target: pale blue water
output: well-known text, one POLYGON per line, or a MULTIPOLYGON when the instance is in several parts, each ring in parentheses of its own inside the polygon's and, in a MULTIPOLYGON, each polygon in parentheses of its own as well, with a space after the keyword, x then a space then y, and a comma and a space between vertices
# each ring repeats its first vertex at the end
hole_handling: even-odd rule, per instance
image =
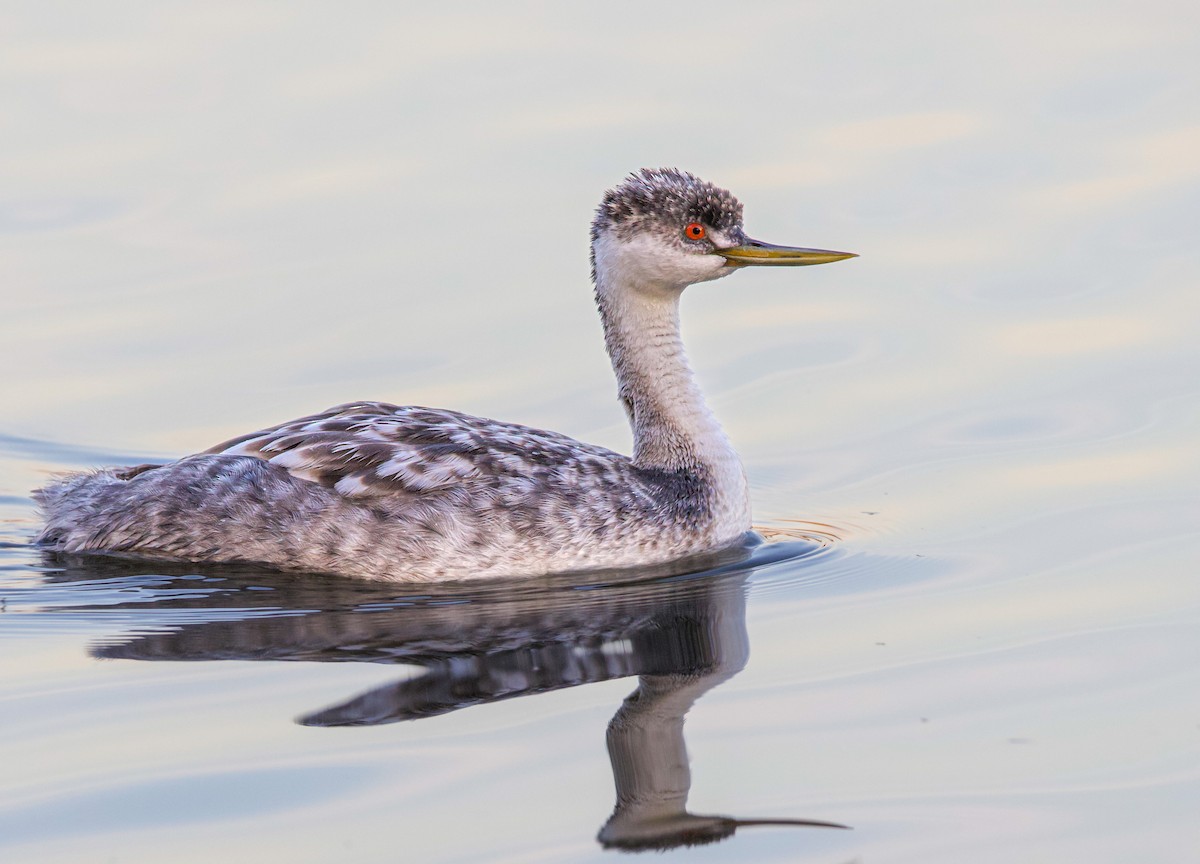
POLYGON ((718 843, 662 853, 677 861, 1192 862, 1200 845, 1200 404, 1200 159, 1200 14, 1193 3, 811 4, 536 6, 372 4, 346 9, 216 3, 184 9, 129 4, 11 9, 0 18, 0 269, 0 858, 6 862, 311 861, 560 862, 616 860, 597 840, 623 784, 693 814, 828 820, 854 829, 745 826, 718 843), (483 587, 409 590, 247 571, 46 559, 28 545, 38 526, 29 493, 53 472, 182 455, 245 431, 355 398, 435 405, 552 428, 617 449, 629 447, 587 285, 587 223, 601 192, 635 167, 672 163, 732 188, 745 203, 748 231, 769 241, 859 251, 859 260, 796 272, 748 272, 690 291, 682 311, 691 358, 750 475, 758 522, 770 541, 686 575, 618 574, 483 587))

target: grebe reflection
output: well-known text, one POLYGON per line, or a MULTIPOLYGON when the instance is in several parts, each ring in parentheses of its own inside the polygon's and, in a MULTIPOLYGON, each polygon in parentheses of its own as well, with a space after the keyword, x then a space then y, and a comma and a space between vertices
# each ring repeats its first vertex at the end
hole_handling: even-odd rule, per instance
MULTIPOLYGON (((341 703, 301 716, 297 722, 318 727, 375 725, 425 718, 471 706, 615 678, 638 676, 638 684, 607 725, 607 744, 616 790, 616 806, 596 838, 604 847, 633 851, 715 842, 731 836, 738 827, 754 825, 845 827, 834 823, 794 819, 748 819, 690 813, 686 806, 692 781, 683 732, 685 716, 699 698, 741 671, 750 655, 745 618, 746 579, 752 567, 725 558, 703 573, 627 584, 552 584, 518 591, 399 596, 393 590, 330 578, 297 580, 275 574, 227 571, 170 583, 158 601, 127 603, 121 612, 137 611, 139 625, 166 629, 93 646, 94 657, 147 660, 276 660, 389 662, 420 666, 424 674, 375 688, 341 703)), ((55 575, 57 580, 111 578, 122 565, 110 561, 101 573, 92 561, 55 575)))

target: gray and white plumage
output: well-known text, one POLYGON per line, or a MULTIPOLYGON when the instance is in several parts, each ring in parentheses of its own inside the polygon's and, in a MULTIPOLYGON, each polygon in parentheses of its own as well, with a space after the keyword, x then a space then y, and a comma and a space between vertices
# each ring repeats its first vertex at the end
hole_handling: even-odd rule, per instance
POLYGON ((720 278, 747 264, 810 264, 842 259, 850 254, 769 246, 744 237, 741 206, 730 193, 682 171, 641 170, 605 195, 591 227, 593 283, 622 402, 634 429, 632 458, 552 432, 441 410, 366 402, 352 403, 242 436, 167 465, 108 469, 68 477, 35 493, 47 521, 38 541, 54 551, 106 553, 189 562, 253 562, 287 570, 320 571, 381 580, 427 581, 520 575, 658 563, 731 545, 750 529, 749 495, 740 460, 697 388, 679 337, 678 302, 686 285, 720 278))

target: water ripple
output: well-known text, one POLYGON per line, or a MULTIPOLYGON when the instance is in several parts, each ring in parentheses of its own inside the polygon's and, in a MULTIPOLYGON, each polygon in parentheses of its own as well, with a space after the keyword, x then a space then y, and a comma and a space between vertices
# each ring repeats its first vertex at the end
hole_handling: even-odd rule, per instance
POLYGON ((99 465, 123 465, 159 461, 164 461, 164 457, 142 454, 132 454, 81 445, 30 438, 0 433, 0 455, 23 460, 51 461, 64 468, 91 467, 99 465))

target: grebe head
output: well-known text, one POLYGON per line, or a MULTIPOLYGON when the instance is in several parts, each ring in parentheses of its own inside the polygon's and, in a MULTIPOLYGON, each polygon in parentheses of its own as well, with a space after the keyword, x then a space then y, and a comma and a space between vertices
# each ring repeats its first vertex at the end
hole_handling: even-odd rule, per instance
POLYGON ((819 264, 857 257, 852 253, 772 245, 747 238, 742 226, 742 205, 730 192, 677 169, 642 169, 605 194, 591 226, 593 275, 600 289, 599 271, 618 275, 618 282, 651 291, 680 291, 689 284, 721 278, 746 265, 793 266, 819 264))

